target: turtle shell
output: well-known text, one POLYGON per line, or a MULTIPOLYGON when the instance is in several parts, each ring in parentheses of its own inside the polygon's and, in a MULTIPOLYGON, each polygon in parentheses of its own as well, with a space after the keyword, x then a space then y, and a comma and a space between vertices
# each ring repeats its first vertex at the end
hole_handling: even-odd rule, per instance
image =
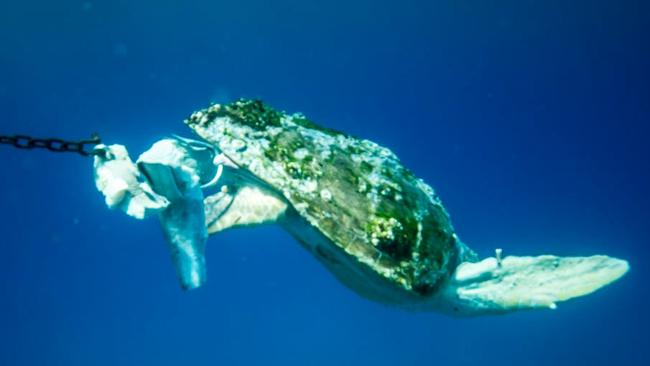
POLYGON ((193 113, 185 122, 196 134, 216 147, 242 168, 246 169, 283 195, 301 216, 335 245, 357 260, 358 265, 365 266, 391 282, 408 291, 423 295, 432 293, 441 280, 452 271, 456 260, 456 237, 448 215, 432 188, 401 165, 398 158, 389 150, 367 140, 355 138, 340 132, 318 126, 300 114, 291 115, 276 111, 259 101, 251 100, 240 100, 226 105, 214 104, 207 108, 193 113))

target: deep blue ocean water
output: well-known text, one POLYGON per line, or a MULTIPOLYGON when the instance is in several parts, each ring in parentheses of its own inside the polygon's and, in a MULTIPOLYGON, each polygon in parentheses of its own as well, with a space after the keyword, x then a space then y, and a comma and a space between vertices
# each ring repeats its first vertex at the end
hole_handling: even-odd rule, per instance
POLYGON ((456 319, 434 313, 412 313, 364 300, 339 283, 289 235, 277 227, 227 231, 209 239, 207 257, 209 281, 203 289, 184 293, 179 286, 156 220, 138 221, 107 209, 93 182, 91 160, 80 156, 16 150, 0 144, 0 233, 0 365, 645 365, 650 362, 649 269, 650 146, 650 7, 648 1, 448 1, 139 1, 0 1, 0 134, 24 134, 80 139, 97 130, 105 142, 126 144, 134 157, 170 133, 192 136, 180 121, 197 108, 242 97, 261 98, 280 110, 301 111, 318 123, 372 140, 392 149, 412 171, 432 185, 441 197, 461 238, 484 257, 500 246, 506 254, 609 255, 629 259, 632 270, 620 281, 591 295, 563 303, 554 311, 530 311, 495 317, 456 319))

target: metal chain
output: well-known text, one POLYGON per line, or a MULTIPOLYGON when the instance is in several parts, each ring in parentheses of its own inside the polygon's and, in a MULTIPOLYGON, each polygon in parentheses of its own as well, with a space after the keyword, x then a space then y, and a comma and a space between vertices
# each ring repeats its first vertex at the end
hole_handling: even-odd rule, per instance
POLYGON ((0 144, 8 144, 20 149, 27 149, 42 148, 54 152, 70 152, 77 153, 83 156, 100 155, 105 153, 99 150, 85 148, 89 145, 93 147, 101 143, 101 140, 98 134, 93 133, 90 139, 77 141, 68 141, 56 138, 35 138, 24 135, 12 135, 10 136, 0 135, 0 144))

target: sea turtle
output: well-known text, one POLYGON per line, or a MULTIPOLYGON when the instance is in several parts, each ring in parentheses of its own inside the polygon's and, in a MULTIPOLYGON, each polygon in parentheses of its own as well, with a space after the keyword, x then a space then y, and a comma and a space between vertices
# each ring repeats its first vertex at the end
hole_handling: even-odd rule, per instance
POLYGON ((456 235, 446 211, 432 188, 403 166, 391 151, 372 142, 319 126, 302 115, 279 112, 256 100, 239 100, 225 105, 215 104, 193 113, 185 122, 201 139, 195 140, 175 136, 156 143, 133 164, 122 145, 100 146, 94 162, 96 183, 110 207, 118 207, 137 219, 155 213, 159 216, 183 288, 199 288, 205 281, 204 247, 207 236, 229 228, 276 222, 290 233, 343 283, 366 298, 415 310, 435 310, 457 315, 489 314, 529 308, 555 308, 556 302, 587 294, 620 278, 629 269, 626 261, 605 256, 561 257, 546 255, 535 257, 502 257, 498 248, 495 256, 481 261, 456 235))

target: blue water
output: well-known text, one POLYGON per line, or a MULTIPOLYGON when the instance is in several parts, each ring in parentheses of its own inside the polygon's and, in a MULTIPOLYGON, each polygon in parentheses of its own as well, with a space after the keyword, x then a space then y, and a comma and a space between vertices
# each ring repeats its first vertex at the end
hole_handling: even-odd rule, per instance
POLYGON ((241 97, 257 97, 282 110, 303 112, 318 123, 372 140, 392 149, 411 170, 437 189, 461 238, 484 257, 502 246, 506 254, 609 255, 629 259, 632 269, 622 280, 590 296, 559 304, 556 311, 531 311, 496 317, 455 319, 434 313, 411 313, 364 300, 340 284, 286 233, 275 227, 228 231, 208 240, 208 286, 192 292, 181 292, 160 231, 155 220, 140 222, 108 209, 94 186, 90 158, 0 147, 1 174, 0 181, 0 365, 647 365, 650 361, 649 272, 650 138, 650 7, 648 1, 398 1, 126 1, 1 1, 0 10, 0 134, 21 133, 79 139, 97 130, 105 142, 126 144, 135 157, 156 140, 172 133, 191 136, 181 121, 196 108, 241 97))

